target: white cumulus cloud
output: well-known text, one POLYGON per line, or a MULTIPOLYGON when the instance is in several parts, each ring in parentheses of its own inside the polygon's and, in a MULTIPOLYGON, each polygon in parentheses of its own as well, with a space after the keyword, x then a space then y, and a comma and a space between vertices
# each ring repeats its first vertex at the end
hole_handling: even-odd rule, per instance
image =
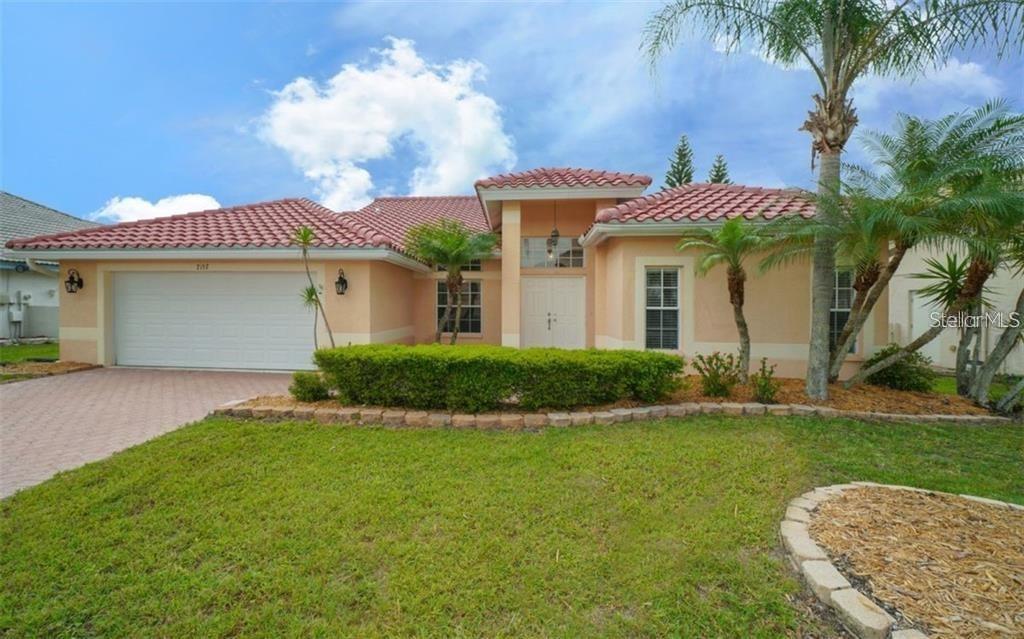
POLYGON ((366 65, 348 64, 323 84, 304 76, 296 79, 274 94, 274 102, 260 120, 260 136, 285 152, 315 187, 324 205, 336 210, 356 209, 369 201, 374 187, 373 177, 365 167, 366 162, 393 157, 396 143, 406 141, 413 150, 415 166, 407 184, 410 194, 418 195, 465 193, 475 179, 511 168, 516 160, 511 137, 504 132, 499 105, 476 88, 476 82, 484 77, 485 68, 476 61, 455 60, 442 65, 431 64, 420 58, 411 40, 388 38, 389 47, 375 52, 375 62, 366 65))
POLYGON ((183 194, 165 197, 153 202, 140 197, 114 197, 107 201, 103 207, 92 213, 89 217, 94 220, 106 222, 123 222, 167 216, 183 213, 222 208, 219 202, 214 198, 208 195, 198 194, 183 194))
POLYGON ((992 98, 1000 95, 1003 89, 1002 82, 997 78, 987 73, 983 66, 974 62, 964 62, 952 57, 944 66, 930 70, 915 80, 882 78, 877 76, 867 76, 854 84, 854 94, 855 104, 864 108, 877 108, 887 96, 901 93, 905 96, 931 102, 937 99, 992 98))

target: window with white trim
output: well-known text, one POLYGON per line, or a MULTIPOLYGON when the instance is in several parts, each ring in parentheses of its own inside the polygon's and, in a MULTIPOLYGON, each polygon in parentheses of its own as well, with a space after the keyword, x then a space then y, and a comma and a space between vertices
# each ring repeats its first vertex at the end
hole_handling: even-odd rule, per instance
POLYGON ((652 349, 678 350, 679 346, 679 324, 680 316, 679 293, 679 268, 647 267, 645 277, 645 348, 652 349))
POLYGON ((547 249, 548 237, 529 237, 522 239, 521 266, 525 268, 582 268, 584 264, 584 249, 580 244, 578 238, 560 237, 557 241, 556 249, 553 255, 549 257, 547 249))
MULTIPOLYGON (((853 288, 854 272, 849 269, 837 269, 835 272, 833 301, 830 311, 830 331, 829 336, 831 349, 835 350, 840 335, 850 316, 850 311, 855 292, 853 288)), ((855 351, 856 342, 848 349, 851 353, 855 351)))
MULTIPOLYGON (((482 333, 482 305, 481 282, 474 280, 465 280, 463 284, 461 293, 462 303, 462 310, 459 323, 459 333, 482 333)), ((444 315, 448 298, 448 291, 445 281, 441 280, 437 282, 436 320, 439 325, 444 315)), ((451 315, 441 331, 445 332, 451 332, 454 325, 456 309, 453 299, 451 315)))
MULTIPOLYGON (((472 271, 482 271, 482 261, 478 259, 473 260, 468 264, 463 266, 462 270, 463 272, 472 271)), ((442 272, 448 271, 444 265, 435 265, 435 271, 442 272)))

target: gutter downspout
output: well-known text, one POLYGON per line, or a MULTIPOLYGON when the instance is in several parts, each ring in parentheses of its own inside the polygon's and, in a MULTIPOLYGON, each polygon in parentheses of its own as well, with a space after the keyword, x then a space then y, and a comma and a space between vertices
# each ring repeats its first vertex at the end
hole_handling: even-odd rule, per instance
POLYGON ((53 278, 59 278, 59 270, 51 270, 41 265, 33 258, 25 258, 25 263, 31 271, 53 278))

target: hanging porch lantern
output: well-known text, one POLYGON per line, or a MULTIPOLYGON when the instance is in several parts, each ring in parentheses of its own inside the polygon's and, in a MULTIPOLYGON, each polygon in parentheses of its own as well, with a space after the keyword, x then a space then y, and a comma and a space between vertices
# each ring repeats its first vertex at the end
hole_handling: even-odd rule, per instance
POLYGON ((556 256, 560 235, 557 226, 557 201, 554 205, 553 214, 553 227, 550 235, 546 242, 547 256, 549 260, 554 260, 556 256))

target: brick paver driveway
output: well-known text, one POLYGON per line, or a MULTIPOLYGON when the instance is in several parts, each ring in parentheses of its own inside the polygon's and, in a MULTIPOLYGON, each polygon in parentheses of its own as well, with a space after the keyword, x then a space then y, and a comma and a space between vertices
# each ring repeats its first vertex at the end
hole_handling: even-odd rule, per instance
POLYGON ((20 489, 42 482, 56 473, 97 460, 201 418, 216 406, 227 401, 260 394, 285 392, 290 378, 288 374, 112 368, 102 369, 0 385, 0 497, 9 495, 20 489))

